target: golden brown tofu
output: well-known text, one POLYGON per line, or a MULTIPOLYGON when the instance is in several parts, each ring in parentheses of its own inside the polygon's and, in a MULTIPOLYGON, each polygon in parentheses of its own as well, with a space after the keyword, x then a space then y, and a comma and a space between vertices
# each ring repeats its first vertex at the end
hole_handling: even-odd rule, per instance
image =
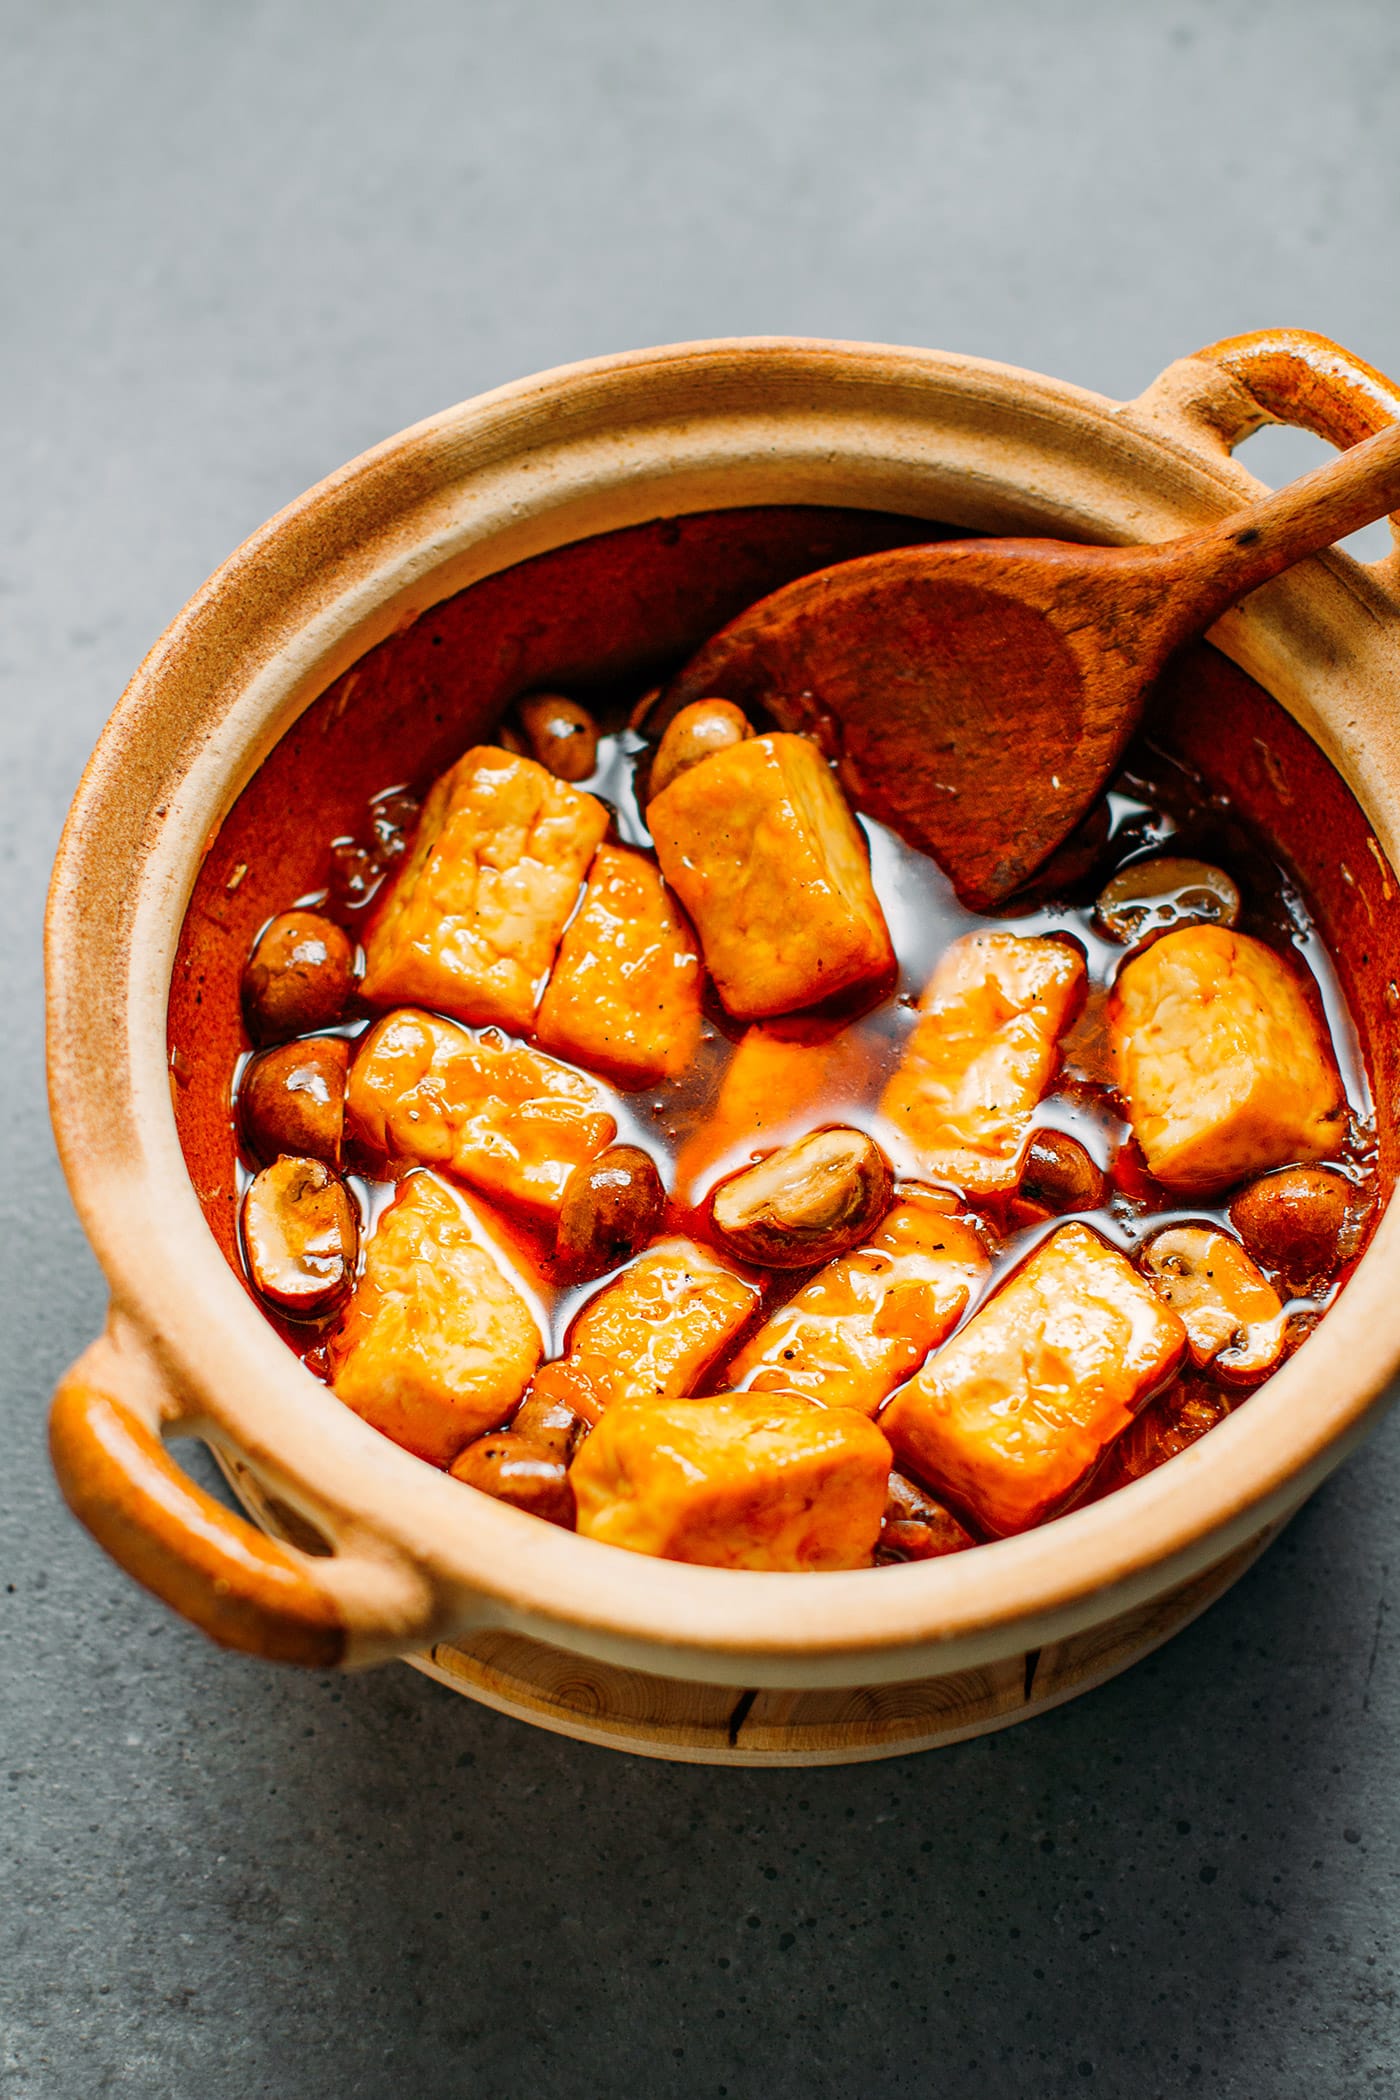
POLYGON ((960 938, 943 955, 921 1001, 921 1017, 881 1101, 882 1112, 902 1142, 903 1155, 912 1170, 970 1193, 984 1194, 1012 1188, 1018 1180, 1035 1110, 1056 1069, 1058 1040, 1082 1001, 1087 972, 1077 949, 1055 939, 976 931, 960 938))
POLYGON ((850 1410, 818 1408, 788 1393, 730 1394, 611 1411, 582 1447, 571 1469, 581 1534, 636 1552, 717 1567, 777 1571, 848 1570, 869 1565, 880 1534, 890 1466, 890 1448, 876 1426, 850 1410))
POLYGON ((407 1177, 367 1245, 362 1275, 329 1350, 334 1390, 346 1404, 392 1440, 438 1467, 447 1466, 470 1441, 509 1418, 542 1353, 540 1330, 528 1304, 495 1259, 488 1230, 465 1195, 429 1172, 407 1177))
POLYGON ((1331 1049, 1294 969, 1264 943, 1232 930, 1200 924, 1166 935, 1125 965, 1117 978, 1109 1008, 1117 1081, 1149 1171, 1167 1186, 1198 1192, 1212 1191, 1271 1167, 1318 1158, 1335 1148, 1343 1132, 1346 1102, 1331 1049))
POLYGON ((616 1123, 596 1082, 533 1049, 504 1041, 492 1030, 476 1036, 454 1024, 411 1009, 387 1015, 363 1038, 350 1071, 346 1102, 348 1128, 361 1143, 394 1162, 413 1162, 443 1168, 482 1192, 539 1219, 556 1218, 570 1174, 605 1151, 616 1135, 616 1123))
POLYGON ((518 1032, 527 1030, 585 871, 608 828, 609 814, 600 802, 557 778, 532 759, 486 745, 470 750, 431 788, 409 854, 369 935, 362 994, 374 1004, 422 1004, 474 1023, 497 1023, 518 1032))
POLYGON ((871 1088, 871 1047, 853 1031, 807 1022, 749 1027, 726 1066, 715 1103, 686 1138, 677 1157, 675 1192, 678 1203, 695 1202, 721 1175, 729 1173, 778 1141, 803 1136, 817 1123, 826 1124, 848 1102, 859 1100, 871 1088))
POLYGON ((828 766, 811 741, 781 732, 736 743, 680 773, 648 806, 648 820, 663 873, 695 922, 709 969, 725 1007, 738 1018, 758 1018, 790 1012, 891 973, 895 962, 886 923, 872 884, 862 835, 828 766))
POLYGON ((892 1211, 866 1244, 826 1266, 764 1324, 731 1364, 728 1376, 735 1388, 793 1390, 827 1406, 850 1407, 872 1417, 884 1401, 950 1333, 988 1269, 988 1259, 972 1228, 929 1202, 903 1202, 892 1211))
POLYGON ((653 862, 636 851, 603 845, 594 857, 582 906, 566 930, 538 1015, 535 1035, 544 1048, 608 1074, 624 1085, 644 1085, 683 1072, 693 1057, 699 1040, 702 969, 693 937, 653 862))
POLYGON ((756 1285, 726 1267, 695 1242, 679 1239, 658 1245, 632 1263, 586 1306, 572 1328, 567 1356, 540 1369, 533 1389, 555 1401, 564 1401, 588 1421, 596 1422, 606 1408, 620 1401, 641 1402, 689 1394, 758 1309, 760 1294, 756 1285))
POLYGON ((1185 1328, 1122 1256, 1082 1224, 1062 1225, 1012 1278, 888 1405, 880 1421, 900 1463, 968 1513, 984 1529, 999 1536, 1023 1531, 1052 1514, 1085 1480, 1112 1442, 1179 1365, 1186 1343, 1185 1328))

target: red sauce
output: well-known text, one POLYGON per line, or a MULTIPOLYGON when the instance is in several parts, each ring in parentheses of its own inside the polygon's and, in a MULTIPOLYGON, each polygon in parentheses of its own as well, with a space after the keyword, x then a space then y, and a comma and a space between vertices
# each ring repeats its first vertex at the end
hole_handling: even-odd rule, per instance
MULTIPOLYGON (((708 1238, 706 1194, 723 1175, 789 1137, 835 1122, 879 1131, 878 1100, 917 1018, 917 1003, 938 959, 957 936, 978 927, 1069 938, 1085 953, 1089 976, 1088 1003, 1063 1042, 1059 1074, 1033 1121, 1076 1137, 1107 1175, 1104 1204, 1081 1216, 1130 1256, 1147 1231, 1174 1221, 1228 1223, 1224 1206, 1185 1205, 1147 1173, 1110 1082, 1102 1007, 1125 949, 1105 936, 1094 918, 1094 900, 1114 870, 1155 850, 1187 855, 1225 868, 1242 891, 1241 929, 1287 954, 1311 984, 1342 1072, 1350 1114, 1344 1142, 1331 1162, 1355 1188, 1358 1226, 1334 1272, 1313 1296, 1289 1301, 1288 1350, 1295 1348, 1331 1303, 1360 1252, 1377 1200, 1375 1121, 1356 1029, 1331 957, 1300 885, 1237 809, 1166 753, 1143 741, 1107 796, 1090 849, 1040 881, 1025 902, 996 916, 964 910, 937 865, 864 816, 874 881, 899 959, 898 981, 876 1005, 854 1015, 796 1017, 785 1025, 825 1066, 820 1086, 760 1140, 714 1153, 695 1175, 719 1086, 741 1030, 710 997, 698 1054, 684 1075, 641 1091, 611 1095, 620 1141, 641 1145, 658 1162, 669 1193, 667 1230, 708 1238)), ((312 907, 363 935, 404 850, 426 781, 387 784, 367 805, 356 833, 325 841, 322 884, 278 907, 312 907)), ((1082 1491, 1090 1498, 1165 1461, 1243 1400, 1239 1386, 1191 1369, 1154 1400, 1082 1491)), ((564 1353, 571 1321, 603 1281, 571 1286, 558 1279, 549 1244, 526 1223, 501 1218, 501 1254, 544 1321, 548 1356, 564 1353)), ((593 776, 580 784, 610 805, 619 839, 644 848, 651 843, 634 788, 634 768, 649 747, 640 732, 624 727, 631 695, 615 695, 593 776)), ((1014 1192, 964 1204, 993 1254, 991 1274, 964 1318, 1062 1221, 1014 1192)), ((368 1234, 393 1189, 376 1161, 350 1152, 345 1164, 368 1234)), ((269 1313, 283 1336, 323 1376, 323 1323, 298 1325, 269 1313)), ((764 1316, 801 1286, 811 1271, 764 1273, 764 1316)), ((887 1558, 899 1558, 909 1527, 891 1518, 887 1558)), ((373 1018, 364 1009, 345 1018, 338 1032, 356 1036, 373 1018)), ((721 1390, 737 1341, 707 1380, 707 1390, 721 1390)), ((239 1189, 257 1169, 240 1157, 239 1189)))

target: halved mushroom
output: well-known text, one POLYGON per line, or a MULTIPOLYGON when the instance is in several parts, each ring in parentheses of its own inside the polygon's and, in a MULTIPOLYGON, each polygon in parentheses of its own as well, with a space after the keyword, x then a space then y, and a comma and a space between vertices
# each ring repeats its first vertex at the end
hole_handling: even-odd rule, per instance
POLYGON ((879 1224, 891 1205, 893 1189, 892 1170, 883 1152, 865 1132, 849 1128, 823 1129, 781 1148, 722 1184, 712 1200, 711 1217, 714 1231, 726 1248, 746 1261, 781 1269, 810 1267, 843 1255, 879 1224))
POLYGON ((1142 1266, 1154 1288, 1181 1318, 1186 1328, 1191 1361, 1198 1367, 1210 1366, 1230 1378, 1254 1380, 1273 1370, 1285 1345, 1286 1317, 1280 1298, 1233 1236, 1207 1226, 1173 1226, 1156 1233, 1143 1247, 1142 1266))
POLYGON ((359 1239, 358 1212, 341 1179, 320 1159, 283 1156, 256 1176, 245 1194, 242 1217, 244 1242, 250 1274, 259 1293, 274 1306, 297 1317, 308 1318, 328 1310, 347 1290, 353 1278, 359 1239))
POLYGON ((1097 899, 1096 916, 1102 931, 1128 947, 1154 936, 1190 923, 1204 922, 1228 928, 1238 924, 1242 899, 1237 885, 1227 873, 1212 864, 1189 858, 1163 855, 1130 864, 1112 877, 1097 899))

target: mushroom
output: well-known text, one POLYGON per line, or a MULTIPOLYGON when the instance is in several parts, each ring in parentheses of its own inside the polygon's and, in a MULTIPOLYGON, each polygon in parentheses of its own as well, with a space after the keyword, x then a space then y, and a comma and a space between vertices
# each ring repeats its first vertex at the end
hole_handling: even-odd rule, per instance
POLYGON ((333 1036, 294 1041, 265 1051, 248 1064, 239 1089, 240 1129, 249 1148, 260 1161, 270 1162, 283 1153, 315 1158, 336 1167, 340 1160, 347 1074, 352 1046, 345 1038, 333 1036))
POLYGON ((1343 1175, 1325 1168, 1296 1166, 1259 1178, 1238 1193, 1230 1204, 1230 1218, 1254 1259, 1281 1273, 1292 1289, 1302 1291, 1332 1275, 1342 1258, 1353 1190, 1343 1175))
POLYGON ((744 741, 753 734, 743 710, 721 698, 708 698, 693 702, 680 710, 665 729, 653 758, 647 787, 648 801, 658 795, 682 773, 717 752, 744 741))
POLYGON ((296 1317, 309 1318, 325 1312, 347 1291, 353 1277, 359 1240, 358 1212, 344 1183, 321 1159, 285 1156, 262 1170, 248 1187, 242 1209, 243 1238, 252 1282, 270 1304, 296 1317))
POLYGON ((1193 922, 1204 922, 1228 928, 1237 925, 1241 908, 1240 890, 1231 877, 1213 864, 1185 857, 1158 856, 1123 867, 1108 881, 1096 903, 1096 918, 1104 933, 1127 947, 1193 922))
POLYGON ((1142 1250, 1142 1267, 1156 1291, 1180 1316, 1186 1329, 1191 1360, 1199 1369, 1212 1364, 1217 1372, 1236 1379, 1253 1381, 1273 1370, 1283 1351, 1287 1322, 1281 1300, 1242 1246, 1230 1235, 1207 1226, 1171 1226, 1153 1235, 1142 1250))
POLYGON ((568 1272, 579 1279, 601 1275, 644 1246, 661 1226, 666 1198, 659 1171, 648 1153, 634 1145, 612 1145, 594 1160, 577 1166, 566 1183, 557 1228, 556 1255, 568 1272))
POLYGON ((354 946, 344 929, 317 912, 294 910, 275 916, 261 932, 243 972, 243 1008, 250 1032, 259 1042, 273 1042, 331 1025, 340 1019, 354 984, 354 946))
POLYGON ((1083 1144, 1062 1131, 1046 1128, 1035 1131, 1027 1152, 1019 1193, 1056 1214, 1094 1210, 1105 1200, 1105 1177, 1083 1144))
POLYGON ((889 1474, 887 1501, 877 1553, 877 1560, 904 1561, 931 1559, 967 1549, 977 1543, 949 1509, 896 1468, 889 1474))
POLYGON ((572 1531, 575 1523, 575 1508, 565 1460, 554 1451, 510 1430, 491 1433, 468 1445, 450 1466, 450 1476, 542 1519, 572 1531))
POLYGON ((892 1201, 893 1181, 889 1160, 865 1132, 840 1127, 817 1131, 768 1155, 762 1161, 722 1183, 711 1201, 711 1223, 719 1242, 741 1258, 763 1266, 783 1269, 811 1267, 829 1261, 857 1245, 883 1219, 892 1201))
POLYGON ((519 702, 517 713, 535 759, 557 777, 572 783, 588 778, 596 769, 599 732, 596 720, 586 706, 558 693, 537 694, 519 702))
POLYGON ((512 1432, 531 1444, 549 1451, 567 1464, 588 1430, 589 1422, 564 1399, 533 1387, 526 1394, 509 1425, 512 1432))

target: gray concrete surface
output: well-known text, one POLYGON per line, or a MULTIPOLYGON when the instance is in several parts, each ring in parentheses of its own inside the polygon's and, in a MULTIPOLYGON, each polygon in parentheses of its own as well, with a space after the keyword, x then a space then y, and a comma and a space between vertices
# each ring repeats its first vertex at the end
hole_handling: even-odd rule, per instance
MULTIPOLYGON (((1400 1490, 1400 1421, 1383 1430, 1209 1618, 1124 1680, 1024 1730, 919 1760, 793 1775, 664 1768, 557 1741, 480 1710, 400 1668, 348 1682, 276 1672, 217 1654, 124 1582, 66 1518, 47 1476, 40 1431, 51 1379, 100 1324, 104 1295, 52 1160, 41 1089, 39 917, 48 861, 78 771, 131 666, 203 575, 269 511, 366 444, 450 400, 561 359, 690 335, 779 329, 959 346, 1131 394, 1174 354, 1255 324, 1312 324, 1399 371, 1400 18, 1390 0, 1298 4, 877 0, 708 0, 234 4, 0 4, 0 687, 5 897, 4 1460, 0 1467, 0 1858, 0 2091, 10 2100, 511 2100, 528 2095, 834 2100, 1084 2094, 1330 2100, 1400 2088, 1394 1933, 1400 1901, 1400 1624, 1388 1603, 1400 1490)), ((1285 479, 1307 448, 1254 441, 1285 479)))

